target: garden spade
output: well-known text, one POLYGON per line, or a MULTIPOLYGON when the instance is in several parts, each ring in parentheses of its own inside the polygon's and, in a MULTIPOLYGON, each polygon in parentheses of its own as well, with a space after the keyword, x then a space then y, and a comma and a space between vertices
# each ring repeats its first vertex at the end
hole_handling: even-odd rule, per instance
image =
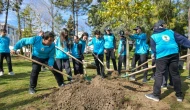
MULTIPOLYGON (((85 65, 85 63, 79 60, 70 54, 66 52, 62 49, 56 46, 55 47, 63 52, 75 60, 83 65, 83 67, 86 68, 85 65)), ((90 81, 92 79, 88 77, 85 69, 84 70, 84 72, 85 80, 90 81)))

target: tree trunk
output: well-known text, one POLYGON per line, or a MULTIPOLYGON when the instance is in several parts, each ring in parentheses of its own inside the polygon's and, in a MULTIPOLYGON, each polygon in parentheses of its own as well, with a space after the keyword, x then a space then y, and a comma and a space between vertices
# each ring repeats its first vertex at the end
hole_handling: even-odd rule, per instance
POLYGON ((126 42, 126 67, 128 70, 130 65, 129 64, 130 59, 129 52, 129 39, 127 37, 126 42))
POLYGON ((7 0, 7 1, 6 14, 5 22, 4 29, 5 31, 6 29, 8 16, 9 4, 9 0, 7 0))
POLYGON ((52 23, 52 32, 54 32, 54 5, 52 3, 51 7, 51 11, 52 23))
POLYGON ((75 1, 73 0, 72 5, 73 10, 72 8, 73 13, 72 11, 73 15, 73 29, 74 27, 73 31, 73 35, 75 35, 75 1))
MULTIPOLYGON (((189 6, 188 13, 188 38, 190 41, 190 8, 189 6)), ((189 71, 190 67, 189 69, 190 63, 190 56, 188 57, 187 58, 186 69, 188 69, 189 71)), ((190 54, 190 50, 189 48, 187 54, 190 54)))
MULTIPOLYGON (((18 35, 20 40, 22 38, 21 34, 22 36, 21 27, 20 16, 19 12, 19 8, 16 8, 16 11, 18 23, 18 35)), ((23 49, 21 47, 21 51, 20 51, 23 56, 23 49)), ((18 0, 16 2, 19 6, 19 1, 18 0)))

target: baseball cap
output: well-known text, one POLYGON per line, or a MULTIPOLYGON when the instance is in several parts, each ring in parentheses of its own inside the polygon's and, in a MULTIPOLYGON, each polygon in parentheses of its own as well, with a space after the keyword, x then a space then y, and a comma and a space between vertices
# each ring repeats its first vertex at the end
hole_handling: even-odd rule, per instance
POLYGON ((124 36, 125 34, 126 33, 122 30, 120 30, 119 34, 120 36, 124 36))
POLYGON ((106 27, 105 30, 106 31, 111 31, 111 28, 110 27, 106 27))
POLYGON ((135 26, 137 27, 132 30, 136 30, 141 29, 141 30, 143 29, 139 26, 135 26))
POLYGON ((158 22, 154 24, 153 29, 156 29, 160 27, 158 26, 162 26, 163 28, 163 24, 166 24, 164 20, 159 20, 158 22))

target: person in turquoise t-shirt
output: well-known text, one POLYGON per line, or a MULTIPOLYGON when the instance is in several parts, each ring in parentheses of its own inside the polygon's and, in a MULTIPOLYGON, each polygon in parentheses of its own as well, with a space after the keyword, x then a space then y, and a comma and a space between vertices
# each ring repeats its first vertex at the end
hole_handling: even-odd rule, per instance
MULTIPOLYGON (((138 61, 139 60, 141 64, 147 61, 148 44, 145 42, 147 42, 147 38, 146 34, 142 32, 142 27, 138 26, 134 29, 132 29, 136 31, 136 34, 132 34, 134 35, 130 34, 127 30, 126 33, 130 38, 135 40, 135 53, 133 57, 131 67, 132 65, 132 69, 135 68, 137 60, 138 61)), ((142 82, 143 80, 143 82, 147 82, 147 75, 148 71, 145 71, 144 74, 142 82)), ((130 77, 130 80, 136 80, 135 77, 135 75, 134 75, 130 77)), ((147 68, 148 66, 148 64, 144 64, 146 65, 143 65, 143 69, 147 68)))
POLYGON ((101 34, 99 30, 96 30, 94 33, 95 37, 93 37, 93 38, 88 44, 88 46, 92 45, 94 46, 93 51, 94 55, 93 53, 95 63, 97 68, 97 74, 101 76, 103 78, 105 77, 104 68, 104 67, 98 60, 98 59, 102 61, 100 62, 103 62, 104 54, 104 45, 105 41, 104 40, 101 36, 101 34))
POLYGON ((82 45, 82 51, 83 55, 86 47, 86 44, 88 39, 88 35, 89 36, 87 32, 84 32, 81 37, 79 43, 83 44, 82 45))
POLYGON ((125 71, 126 69, 126 41, 125 34, 123 30, 122 29, 119 33, 120 38, 118 48, 118 57, 119 55, 118 62, 118 73, 121 74, 122 64, 123 63, 125 71))
MULTIPOLYGON (((32 45, 33 47, 32 55, 32 59, 42 63, 46 63, 47 62, 50 67, 49 69, 52 70, 52 68, 58 69, 58 68, 54 63, 55 47, 54 40, 54 36, 55 36, 53 32, 52 32, 46 31, 43 36, 36 36, 28 38, 23 38, 16 43, 13 50, 10 51, 12 52, 10 53, 15 54, 16 51, 24 46, 28 45, 32 45)), ((41 71, 41 65, 38 64, 34 62, 32 62, 32 71, 30 77, 30 83, 29 92, 30 94, 34 94, 36 91, 35 89, 37 85, 38 76, 40 71, 41 71)), ((54 71, 51 72, 54 74, 55 78, 57 81, 59 87, 61 87, 63 84, 63 75, 54 71)))
POLYGON ((0 39, 0 76, 4 75, 3 64, 3 59, 5 58, 7 62, 9 73, 7 74, 11 75, 14 75, 12 67, 11 56, 10 55, 10 51, 9 47, 10 41, 9 37, 6 36, 7 31, 5 29, 1 29, 0 32, 1 32, 0 39))
MULTIPOLYGON (((67 74, 69 75, 72 76, 71 67, 70 66, 69 56, 66 53, 69 53, 70 50, 69 48, 70 46, 69 47, 68 30, 65 28, 62 29, 61 33, 60 33, 60 36, 56 38, 55 44, 57 47, 60 48, 60 49, 56 49, 56 64, 58 67, 60 71, 63 71, 63 66, 66 71, 67 74), (62 49, 64 52, 61 51, 60 49, 62 49), (63 53, 66 52, 66 53, 63 53)), ((71 81, 71 79, 70 78, 68 78, 68 81, 71 81)))
MULTIPOLYGON (((111 30, 108 26, 105 30, 105 33, 103 37, 105 42, 104 45, 104 52, 106 55, 106 65, 109 70, 110 68, 110 59, 111 57, 114 69, 115 70, 117 71, 116 59, 115 55, 116 47, 116 41, 115 37, 113 33, 111 33, 111 30)), ((108 74, 110 74, 109 71, 108 74)))
MULTIPOLYGON (((74 57, 82 62, 83 58, 82 51, 82 44, 79 43, 79 37, 78 36, 74 36, 74 41, 72 46, 71 49, 72 54, 74 57)), ((79 62, 74 59, 72 59, 73 63, 74 73, 75 75, 80 74, 84 74, 83 67, 83 65, 79 62)))

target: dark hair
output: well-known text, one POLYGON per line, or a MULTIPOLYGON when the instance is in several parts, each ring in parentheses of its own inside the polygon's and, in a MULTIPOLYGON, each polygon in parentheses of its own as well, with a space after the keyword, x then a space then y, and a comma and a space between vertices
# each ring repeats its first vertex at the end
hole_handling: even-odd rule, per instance
POLYGON ((82 40, 83 36, 87 36, 88 37, 89 36, 87 32, 84 32, 81 37, 82 40))
POLYGON ((95 30, 94 35, 101 35, 101 32, 99 30, 95 30))
POLYGON ((5 29, 1 29, 0 32, 5 32, 6 34, 7 30, 5 29))
POLYGON ((39 33, 44 33, 44 31, 40 30, 39 33))
MULTIPOLYGON (((66 41, 68 41, 68 32, 69 31, 65 28, 64 27, 60 33, 60 37, 65 37, 66 41), (65 35, 66 32, 67 34, 66 36, 63 36, 63 33, 65 35)), ((62 40, 61 39, 61 41, 62 41, 62 40)))
POLYGON ((50 37, 53 38, 55 37, 55 34, 53 32, 47 31, 46 31, 42 37, 42 38, 46 40, 50 38, 50 37))
POLYGON ((142 30, 142 27, 138 26, 135 26, 137 27, 132 30, 138 30, 138 29, 142 30))
POLYGON ((60 43, 63 49, 64 47, 63 41, 63 37, 64 37, 67 44, 65 45, 68 47, 69 47, 68 44, 69 46, 68 41, 68 30, 65 28, 63 28, 60 33, 60 43), (65 37, 66 32, 67 34, 65 37))
POLYGON ((78 39, 80 38, 76 35, 72 38, 76 37, 78 39))

